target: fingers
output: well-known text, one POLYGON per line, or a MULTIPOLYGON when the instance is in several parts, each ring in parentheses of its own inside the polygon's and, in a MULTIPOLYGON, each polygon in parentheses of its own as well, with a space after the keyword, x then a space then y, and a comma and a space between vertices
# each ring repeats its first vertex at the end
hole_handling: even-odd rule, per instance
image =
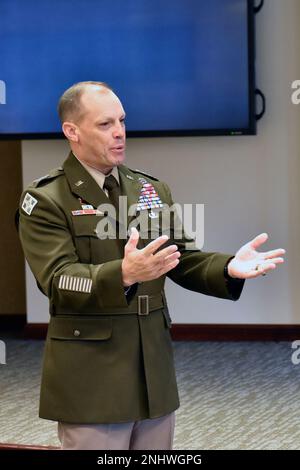
POLYGON ((280 258, 276 258, 272 259, 272 262, 263 262, 258 265, 256 269, 250 271, 247 276, 248 279, 254 278, 259 276, 264 275, 269 271, 276 269, 277 265, 277 264, 281 264, 284 263, 284 259, 279 257, 280 258))
POLYGON ((173 253, 165 257, 165 259, 164 260, 166 264, 171 263, 176 260, 180 258, 181 254, 178 250, 173 253))
POLYGON ((276 269, 276 264, 274 263, 270 263, 268 264, 263 266, 263 273, 265 273, 272 270, 276 269))
POLYGON ((164 260, 167 263, 171 262, 176 259, 180 258, 181 254, 180 251, 177 250, 172 253, 166 256, 164 260))
POLYGON ((151 255, 161 247, 169 238, 167 235, 162 235, 149 243, 142 251, 143 251, 145 255, 149 256, 151 255))
POLYGON ((125 246, 125 250, 127 251, 131 251, 135 249, 136 249, 138 242, 139 238, 139 234, 138 230, 134 227, 132 227, 131 230, 130 237, 125 246))
POLYGON ((272 262, 267 262, 261 263, 258 267, 258 271, 261 272, 267 272, 268 270, 275 269, 277 264, 281 264, 284 263, 284 259, 282 258, 276 258, 272 259, 272 262))
MULTIPOLYGON (((159 275, 157 276, 161 276, 166 273, 173 269, 178 265, 180 261, 179 258, 176 258, 166 264, 165 263, 161 269, 160 268, 159 275)), ((179 255, 180 257, 180 252, 179 255)))
POLYGON ((169 246, 161 250, 154 255, 155 259, 155 262, 159 262, 164 261, 167 256, 174 254, 172 253, 178 252, 178 246, 174 244, 174 245, 169 246))
POLYGON ((257 277, 265 275, 268 271, 276 269, 276 264, 270 263, 267 265, 259 265, 259 267, 258 269, 252 270, 249 272, 245 278, 248 279, 257 278, 257 277))
MULTIPOLYGON (((148 265, 153 267, 151 269, 152 275, 151 273, 151 278, 157 278, 163 275, 169 271, 175 268, 179 263, 179 259, 181 254, 178 250, 178 246, 174 244, 165 248, 154 254, 153 253, 151 257, 147 256, 147 263, 151 263, 148 265)), ((156 248, 152 246, 152 250, 156 248)))
POLYGON ((177 245, 173 245, 169 247, 168 247, 157 254, 153 256, 155 256, 155 258, 156 266, 160 266, 159 270, 159 274, 160 276, 175 268, 179 263, 181 254, 178 250, 178 249, 177 245))
POLYGON ((262 257, 260 261, 255 264, 259 267, 261 267, 267 266, 271 263, 272 264, 280 264, 284 262, 284 258, 280 257, 276 257, 278 258, 273 258, 267 259, 263 258, 262 257))
MULTIPOLYGON (((272 264, 280 264, 284 263, 284 259, 282 257, 278 257, 276 258, 272 258, 271 261, 272 259, 272 264)), ((268 266, 269 263, 265 262, 267 263, 262 263, 263 266, 268 266)))
POLYGON ((283 249, 277 249, 273 250, 263 253, 263 259, 267 260, 268 259, 272 259, 278 257, 279 257, 285 254, 285 250, 283 249))
POLYGON ((261 246, 264 243, 268 240, 268 234, 266 233, 262 233, 249 242, 250 246, 255 250, 261 246))
POLYGON ((181 254, 178 250, 177 245, 172 245, 160 251, 153 256, 151 263, 154 267, 158 274, 161 275, 167 272, 178 264, 181 254))
POLYGON ((263 275, 267 273, 269 271, 276 269, 276 264, 274 263, 270 263, 268 264, 263 264, 258 267, 260 268, 256 270, 256 274, 259 275, 263 275))

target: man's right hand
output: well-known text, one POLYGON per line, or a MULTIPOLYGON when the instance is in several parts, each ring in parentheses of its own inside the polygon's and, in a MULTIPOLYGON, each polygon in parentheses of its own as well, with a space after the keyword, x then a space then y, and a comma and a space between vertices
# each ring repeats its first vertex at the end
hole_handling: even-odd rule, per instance
POLYGON ((130 237, 125 246, 124 258, 122 262, 122 268, 123 282, 124 286, 129 286, 137 282, 142 282, 156 279, 174 268, 179 264, 180 253, 176 244, 172 245, 157 251, 168 239, 168 236, 163 235, 152 241, 144 248, 140 250, 137 246, 139 238, 139 233, 136 228, 132 228, 130 237))

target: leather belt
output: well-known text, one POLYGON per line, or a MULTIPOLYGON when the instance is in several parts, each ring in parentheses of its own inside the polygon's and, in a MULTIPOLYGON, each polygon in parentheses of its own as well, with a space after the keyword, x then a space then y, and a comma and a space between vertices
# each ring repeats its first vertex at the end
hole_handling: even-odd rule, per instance
POLYGON ((112 313, 129 314, 137 314, 141 316, 146 316, 152 311, 160 309, 164 307, 164 298, 161 292, 160 293, 148 295, 139 295, 135 296, 129 304, 128 307, 121 311, 116 311, 112 313))
POLYGON ((149 313, 149 295, 141 295, 137 297, 138 303, 138 315, 148 315, 149 313))
MULTIPOLYGON (((133 315, 146 316, 152 311, 156 310, 163 309, 165 305, 164 294, 161 292, 149 295, 139 295, 135 296, 129 304, 127 308, 114 309, 108 308, 104 311, 100 311, 93 313, 91 311, 90 316, 99 315, 122 315, 126 314, 133 315)), ((62 312, 56 312, 57 317, 61 315, 65 316, 70 314, 70 312, 66 313, 62 312)), ((85 313, 86 318, 89 314, 89 313, 85 313)), ((77 316, 79 314, 73 313, 77 316)))

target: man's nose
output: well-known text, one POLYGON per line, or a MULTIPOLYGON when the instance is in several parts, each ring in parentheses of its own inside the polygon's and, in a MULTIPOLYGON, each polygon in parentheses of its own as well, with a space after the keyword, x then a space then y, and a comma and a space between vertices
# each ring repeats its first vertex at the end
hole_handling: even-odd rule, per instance
POLYGON ((125 128, 123 124, 122 123, 118 123, 114 126, 113 133, 113 137, 116 138, 123 138, 125 135, 125 128))

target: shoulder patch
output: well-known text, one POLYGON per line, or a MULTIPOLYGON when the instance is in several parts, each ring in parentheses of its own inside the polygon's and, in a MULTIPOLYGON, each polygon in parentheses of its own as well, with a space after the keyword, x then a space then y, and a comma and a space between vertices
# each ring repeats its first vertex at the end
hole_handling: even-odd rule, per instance
POLYGON ((58 176, 62 175, 64 172, 63 168, 61 167, 60 167, 50 171, 49 174, 48 174, 37 179, 32 182, 32 186, 34 187, 38 187, 48 183, 50 181, 58 176))
POLYGON ((25 213, 26 213, 29 215, 31 215, 32 211, 38 202, 38 200, 31 195, 31 194, 27 192, 25 195, 21 206, 25 213))
POLYGON ((138 169, 130 169, 131 171, 135 173, 139 173, 152 179, 156 181, 159 181, 159 179, 145 172, 138 169))

